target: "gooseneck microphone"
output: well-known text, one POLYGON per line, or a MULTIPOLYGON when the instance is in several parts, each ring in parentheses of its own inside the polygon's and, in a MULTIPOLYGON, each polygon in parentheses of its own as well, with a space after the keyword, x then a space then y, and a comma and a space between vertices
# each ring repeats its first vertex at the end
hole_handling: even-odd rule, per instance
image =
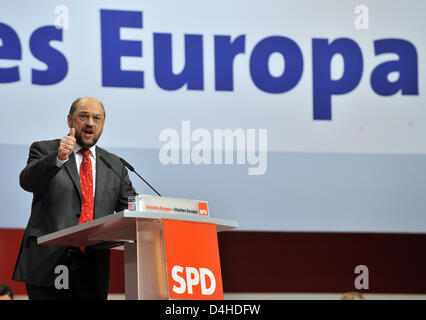
POLYGON ((159 196, 161 196, 161 194, 154 189, 144 178, 137 173, 132 165, 131 165, 125 160, 121 158, 120 159, 125 166, 131 171, 133 172, 141 179, 159 196))
POLYGON ((98 157, 104 162, 106 166, 114 172, 121 180, 121 181, 125 183, 133 193, 137 196, 138 194, 131 184, 130 184, 118 173, 116 171, 112 166, 104 157, 100 156, 98 157))

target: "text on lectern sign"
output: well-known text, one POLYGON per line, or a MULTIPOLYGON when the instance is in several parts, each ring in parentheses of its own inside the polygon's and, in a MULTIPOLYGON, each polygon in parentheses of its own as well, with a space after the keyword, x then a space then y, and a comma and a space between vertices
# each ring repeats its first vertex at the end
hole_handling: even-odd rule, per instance
POLYGON ((129 198, 129 211, 137 211, 153 213, 166 213, 173 214, 196 215, 209 216, 208 203, 207 201, 194 200, 190 199, 186 199, 167 197, 162 196, 162 197, 150 195, 145 195, 141 195, 133 196, 129 198))

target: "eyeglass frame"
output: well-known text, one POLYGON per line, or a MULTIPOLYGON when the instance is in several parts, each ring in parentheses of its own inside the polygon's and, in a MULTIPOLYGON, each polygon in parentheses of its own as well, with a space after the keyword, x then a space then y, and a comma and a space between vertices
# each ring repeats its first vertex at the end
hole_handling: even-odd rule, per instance
POLYGON ((73 115, 78 118, 79 121, 83 122, 87 122, 92 118, 94 123, 98 124, 103 122, 106 119, 101 115, 96 115, 98 114, 93 115, 88 113, 80 113, 76 115, 73 115))

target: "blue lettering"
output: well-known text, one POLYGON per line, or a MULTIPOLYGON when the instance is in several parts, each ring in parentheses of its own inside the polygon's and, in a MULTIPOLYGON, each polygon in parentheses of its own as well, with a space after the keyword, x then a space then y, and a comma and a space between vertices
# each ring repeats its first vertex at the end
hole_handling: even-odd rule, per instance
POLYGON ((142 57, 142 41, 120 40, 120 28, 124 27, 131 28, 142 28, 142 12, 130 11, 106 10, 101 10, 101 36, 102 58, 102 85, 108 87, 117 87, 140 88, 144 88, 144 75, 143 71, 130 71, 122 70, 120 66, 120 58, 124 56, 133 57, 142 57))
MULTIPOLYGON (((0 59, 17 60, 21 60, 22 53, 20 41, 18 36, 13 28, 4 23, 0 23, 0 37, 3 43, 0 47, 0 59)), ((15 66, 16 67, 4 68, 0 68, 0 83, 8 83, 18 81, 20 80, 19 67, 15 66)))
POLYGON ((202 35, 195 35, 189 34, 185 35, 185 62, 183 70, 177 74, 173 73, 172 54, 172 35, 168 33, 154 33, 154 69, 155 79, 160 88, 167 90, 177 90, 187 83, 187 90, 204 90, 203 73, 203 56, 202 35))
POLYGON ((395 53, 399 56, 399 60, 385 62, 376 67, 373 71, 371 77, 371 86, 376 93, 383 96, 389 96, 395 94, 401 89, 402 91, 402 95, 418 95, 417 51, 413 44, 405 40, 397 39, 383 39, 374 41, 375 55, 386 53, 395 53), (388 81, 388 75, 393 72, 399 72, 399 78, 397 81, 393 82, 388 81))
MULTIPOLYGON (((357 87, 363 74, 363 57, 360 47, 354 40, 347 38, 338 38, 331 42, 326 38, 312 38, 313 120, 332 120, 332 96, 349 93, 357 87), (337 54, 343 58, 343 70, 339 79, 332 78, 332 61, 337 54)), ((100 10, 101 33, 102 86, 109 87, 144 88, 144 70, 121 70, 121 57, 142 57, 142 40, 121 40, 120 35, 121 28, 143 29, 142 11, 100 10)), ((270 36, 259 41, 252 50, 249 61, 249 72, 254 85, 264 92, 278 94, 292 90, 301 79, 304 67, 303 54, 295 41, 283 36, 270 36), (284 70, 278 76, 270 72, 269 63, 272 55, 277 53, 283 57, 285 63, 284 70)), ((184 43, 183 66, 179 72, 173 64, 172 33, 153 33, 153 69, 155 81, 159 87, 165 90, 177 90, 185 86, 187 90, 204 90, 203 34, 184 34, 184 43)), ((380 96, 391 96, 400 91, 402 95, 419 95, 417 48, 409 41, 401 39, 381 39, 374 41, 375 55, 387 54, 396 54, 399 59, 387 61, 376 66, 370 75, 371 88, 380 96), (393 74, 400 75, 396 80, 390 81, 393 74)), ((32 83, 39 85, 50 85, 58 83, 64 79, 68 72, 68 61, 62 52, 49 45, 51 41, 63 42, 63 30, 50 26, 42 26, 33 32, 29 40, 29 47, 33 57, 46 64, 45 70, 32 69, 32 83)), ((214 35, 214 73, 216 91, 234 91, 234 63, 238 54, 245 54, 246 35, 239 35, 233 39, 228 35, 214 35)), ((13 28, 4 23, 0 23, 0 60, 22 60, 21 42, 18 35, 13 28)), ((0 83, 12 83, 20 80, 19 65, 0 69, 0 83)), ((175 54, 180 58, 182 54, 175 54)))
POLYGON ((288 91, 297 85, 302 75, 303 69, 303 58, 301 50, 295 42, 289 38, 278 36, 273 36, 261 40, 255 47, 252 52, 250 60, 250 71, 253 82, 258 88, 266 92, 273 93, 283 93, 288 91), (283 73, 281 76, 277 77, 272 76, 269 72, 268 64, 270 55, 275 52, 277 52, 282 54, 285 60, 285 68, 283 73))
POLYGON ((233 91, 233 67, 234 59, 236 55, 245 52, 245 36, 241 35, 231 42, 231 36, 215 36, 215 87, 217 91, 233 91))
POLYGON ((347 93, 353 90, 358 84, 361 78, 363 70, 363 59, 361 51, 357 43, 350 39, 346 38, 339 38, 329 44, 327 39, 312 39, 313 65, 313 120, 332 120, 331 109, 331 96, 334 95, 347 93), (332 57, 336 54, 341 54, 344 61, 344 71, 342 77, 338 80, 331 80, 331 63, 332 57))
POLYGON ((62 41, 62 29, 60 30, 53 26, 46 26, 36 29, 31 35, 29 43, 31 51, 34 57, 48 65, 46 70, 40 70, 32 69, 32 83, 40 85, 50 85, 55 84, 61 81, 65 78, 68 71, 68 64, 64 55, 57 50, 49 46, 50 41, 62 41))

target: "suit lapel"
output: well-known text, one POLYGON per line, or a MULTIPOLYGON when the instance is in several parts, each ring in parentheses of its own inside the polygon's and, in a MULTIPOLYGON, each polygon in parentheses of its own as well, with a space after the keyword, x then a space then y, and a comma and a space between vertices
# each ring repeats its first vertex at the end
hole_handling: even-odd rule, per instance
MULTIPOLYGON (((102 197, 104 193, 104 188, 106 180, 106 169, 107 169, 105 165, 100 158, 103 154, 101 149, 96 146, 96 186, 95 190, 94 207, 94 218, 97 218, 99 214, 97 211, 100 207, 100 205, 102 202, 102 197)), ((105 213, 100 212, 101 215, 105 213)))
POLYGON ((75 156, 74 152, 72 152, 69 157, 69 159, 64 165, 68 172, 74 184, 78 191, 81 200, 81 191, 80 180, 77 169, 75 156))

